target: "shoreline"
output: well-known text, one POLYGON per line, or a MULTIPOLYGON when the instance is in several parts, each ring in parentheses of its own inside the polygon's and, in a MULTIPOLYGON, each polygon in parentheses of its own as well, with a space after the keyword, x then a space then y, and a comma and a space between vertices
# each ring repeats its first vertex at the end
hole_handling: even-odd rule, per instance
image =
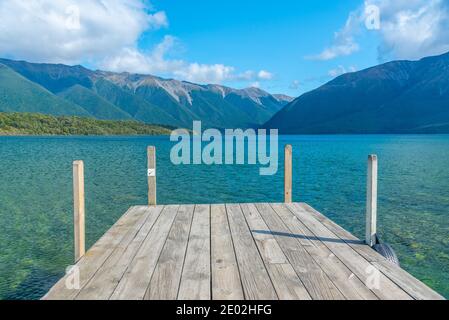
POLYGON ((25 137, 109 137, 107 136, 114 137, 140 137, 144 136, 159 137, 166 137, 171 136, 168 134, 153 134, 155 135, 149 134, 107 134, 99 135, 95 134, 81 135, 71 135, 49 134, 38 135, 28 134, 6 134, 0 133, 0 137, 18 137, 16 138, 25 137))
MULTIPOLYGON (((22 133, 24 134, 16 133, 4 133, 0 132, 0 137, 105 137, 109 136, 120 137, 131 137, 150 136, 159 137, 157 136, 166 137, 171 135, 169 133, 163 134, 115 134, 111 133, 103 134, 69 134, 65 135, 59 134, 32 134, 22 133)), ((317 137, 330 136, 335 137, 342 136, 354 136, 352 137, 361 136, 424 136, 449 136, 449 133, 342 133, 334 134, 330 133, 316 134, 300 134, 279 134, 279 136, 290 137, 298 136, 311 137, 317 137)))

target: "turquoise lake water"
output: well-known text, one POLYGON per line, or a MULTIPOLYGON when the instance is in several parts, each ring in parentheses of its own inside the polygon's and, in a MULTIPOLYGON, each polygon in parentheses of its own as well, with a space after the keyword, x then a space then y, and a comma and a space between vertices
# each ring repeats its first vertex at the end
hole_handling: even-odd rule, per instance
MULTIPOLYGON (((173 166, 169 160, 170 149, 174 144, 164 137, 0 137, 0 299, 39 299, 64 273, 65 267, 73 262, 72 183, 72 160, 85 160, 86 188, 86 226, 87 246, 92 245, 131 205, 146 204, 146 146, 153 145, 157 146, 158 198, 160 204, 189 203, 277 202, 283 201, 283 179, 282 156, 278 174, 274 176, 259 176, 259 166, 238 165, 232 166, 173 166)), ((287 142, 293 145, 294 169, 294 200, 308 203, 359 237, 363 237, 364 227, 366 167, 368 154, 375 153, 379 156, 379 229, 382 240, 391 244, 398 254, 403 268, 449 298, 449 135, 416 136, 382 135, 378 136, 285 136, 280 138, 280 151, 287 142)))

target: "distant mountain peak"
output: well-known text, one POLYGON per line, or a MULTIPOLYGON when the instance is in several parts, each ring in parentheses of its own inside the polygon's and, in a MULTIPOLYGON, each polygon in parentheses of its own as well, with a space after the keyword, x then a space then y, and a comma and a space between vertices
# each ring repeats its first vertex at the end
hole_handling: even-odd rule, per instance
POLYGON ((120 86, 125 87, 135 92, 136 92, 138 88, 146 86, 153 86, 161 88, 166 91, 169 95, 179 103, 182 97, 186 99, 191 106, 193 101, 189 91, 201 88, 197 85, 191 84, 189 83, 171 79, 166 80, 161 78, 149 75, 143 75, 127 73, 115 73, 109 72, 107 73, 99 72, 103 74, 104 78, 120 86))
POLYGON ((128 86, 130 89, 135 90, 142 86, 158 86, 162 88, 173 98, 180 103, 180 98, 185 98, 191 106, 193 99, 191 95, 191 91, 206 91, 210 90, 220 94, 224 98, 225 98, 232 93, 245 98, 249 98, 257 104, 262 105, 261 98, 272 96, 279 102, 283 103, 292 101, 294 99, 286 95, 280 94, 273 95, 257 87, 250 87, 242 89, 237 89, 217 84, 211 84, 201 85, 190 82, 171 79, 166 79, 151 75, 134 74, 126 72, 119 73, 100 71, 96 72, 117 84, 124 86, 128 86))
POLYGON ((279 101, 286 102, 290 102, 294 100, 295 98, 292 97, 284 94, 273 94, 273 98, 274 97, 279 101))
POLYGON ((441 55, 426 58, 416 61, 394 61, 359 71, 342 75, 315 90, 304 94, 293 101, 276 114, 264 127, 278 128, 281 133, 308 134, 357 133, 449 133, 449 75, 449 53, 441 55))

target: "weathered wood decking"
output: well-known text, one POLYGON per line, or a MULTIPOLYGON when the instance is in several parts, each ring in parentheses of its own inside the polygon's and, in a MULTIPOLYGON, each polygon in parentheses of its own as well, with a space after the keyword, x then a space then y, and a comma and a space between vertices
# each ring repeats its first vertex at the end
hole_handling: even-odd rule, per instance
POLYGON ((307 205, 295 203, 287 204, 175 205, 131 208, 78 262, 80 289, 67 289, 67 276, 61 279, 43 299, 175 299, 225 300, 324 299, 443 299, 438 294, 397 266, 393 265, 364 243, 307 205))

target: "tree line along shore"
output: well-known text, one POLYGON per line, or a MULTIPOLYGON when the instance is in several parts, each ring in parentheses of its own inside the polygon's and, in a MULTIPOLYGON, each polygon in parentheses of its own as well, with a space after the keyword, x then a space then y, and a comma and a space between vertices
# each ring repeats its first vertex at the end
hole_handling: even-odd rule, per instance
POLYGON ((27 113, 6 113, 0 112, 0 135, 4 136, 25 135, 120 135, 169 135, 173 129, 165 126, 151 125, 136 121, 127 121, 99 120, 90 118, 71 116, 54 116, 41 114, 27 113))

